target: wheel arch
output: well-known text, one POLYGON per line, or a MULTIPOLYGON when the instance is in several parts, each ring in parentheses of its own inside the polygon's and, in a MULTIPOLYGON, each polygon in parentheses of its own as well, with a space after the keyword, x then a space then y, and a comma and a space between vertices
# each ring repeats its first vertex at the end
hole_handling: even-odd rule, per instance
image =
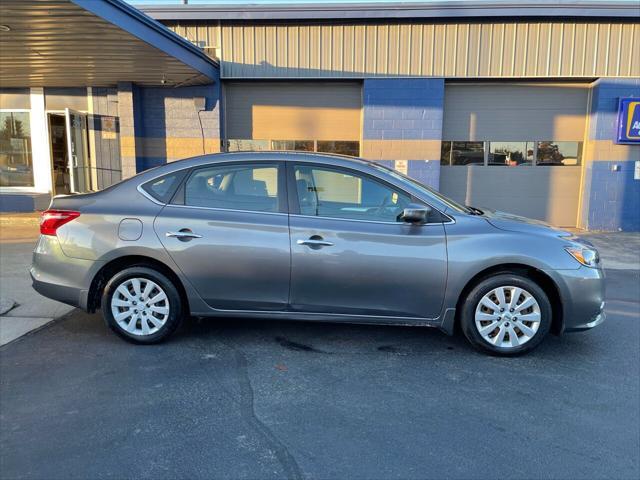
POLYGON ((543 271, 530 265, 518 263, 507 263, 490 266, 480 271, 468 280, 458 296, 456 307, 456 311, 455 326, 459 325, 460 321, 459 317, 462 310, 462 304, 467 297, 469 293, 478 283, 486 278, 499 274, 518 274, 528 278, 535 282, 544 290, 548 297, 552 308, 552 318, 551 333, 558 334, 562 333, 564 320, 560 291, 555 281, 543 271))
POLYGON ((88 294, 87 311, 92 313, 100 308, 102 293, 109 279, 116 273, 126 268, 137 266, 142 266, 152 268, 167 276, 174 284, 178 290, 182 301, 185 312, 190 312, 189 299, 183 283, 177 274, 168 266, 164 263, 154 258, 143 255, 125 255, 111 260, 101 267, 92 280, 88 294))

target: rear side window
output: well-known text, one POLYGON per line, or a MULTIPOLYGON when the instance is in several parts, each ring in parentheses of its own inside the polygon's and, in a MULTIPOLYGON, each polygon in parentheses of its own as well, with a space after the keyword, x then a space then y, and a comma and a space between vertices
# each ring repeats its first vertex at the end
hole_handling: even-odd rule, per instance
POLYGON ((205 168, 197 170, 191 175, 185 184, 184 191, 184 204, 188 206, 268 212, 279 212, 278 191, 278 165, 262 164, 256 165, 244 164, 242 165, 227 165, 205 168))
POLYGON ((168 203, 176 190, 185 174, 185 171, 178 171, 153 180, 142 185, 142 189, 158 201, 164 203, 168 203))

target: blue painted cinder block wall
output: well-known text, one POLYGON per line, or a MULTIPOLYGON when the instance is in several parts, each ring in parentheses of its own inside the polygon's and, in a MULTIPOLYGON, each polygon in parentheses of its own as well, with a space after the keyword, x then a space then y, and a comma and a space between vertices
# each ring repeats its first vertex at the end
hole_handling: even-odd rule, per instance
POLYGON ((634 161, 640 161, 640 145, 616 145, 618 105, 619 99, 623 97, 640 97, 640 79, 600 79, 594 83, 592 91, 588 139, 585 150, 585 171, 583 191, 582 225, 591 230, 618 231, 640 231, 640 180, 634 180, 634 161))
POLYGON ((363 157, 394 168, 402 165, 399 161, 407 161, 407 174, 435 188, 439 188, 440 168, 440 151, 442 132, 444 93, 444 79, 421 78, 409 79, 365 79, 363 87, 363 138, 362 153, 363 157))
POLYGON ((220 149, 220 111, 221 85, 218 77, 213 84, 185 87, 136 87, 134 106, 136 146, 136 168, 138 172, 176 160, 209 153, 218 153, 220 149), (198 98, 205 98, 205 108, 199 112, 194 102, 198 98))

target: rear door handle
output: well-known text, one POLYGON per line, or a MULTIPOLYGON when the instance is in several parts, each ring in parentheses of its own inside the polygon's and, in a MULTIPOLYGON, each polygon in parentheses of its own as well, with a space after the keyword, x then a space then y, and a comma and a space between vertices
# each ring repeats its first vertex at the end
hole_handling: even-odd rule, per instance
POLYGON ((166 237, 173 237, 177 238, 181 240, 188 240, 196 238, 202 238, 202 236, 192 232, 191 230, 187 229, 181 229, 180 231, 176 232, 166 232, 166 237))
POLYGON ((295 242, 299 245, 302 245, 314 247, 328 246, 332 246, 335 245, 331 242, 317 239, 308 239, 306 240, 300 239, 295 242))

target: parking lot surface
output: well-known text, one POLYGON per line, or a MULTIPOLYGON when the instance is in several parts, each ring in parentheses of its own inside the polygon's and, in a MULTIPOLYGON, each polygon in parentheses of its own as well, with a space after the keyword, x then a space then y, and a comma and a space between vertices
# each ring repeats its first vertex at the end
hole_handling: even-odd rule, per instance
POLYGON ((170 342, 154 346, 133 346, 111 334, 98 316, 75 311, 41 329, 0 348, 0 470, 2 478, 250 478, 352 478, 639 478, 640 424, 639 405, 640 377, 640 273, 633 270, 609 270, 608 322, 590 332, 548 338, 538 350, 522 358, 505 359, 485 356, 472 350, 460 336, 450 337, 431 329, 225 319, 188 321, 170 342))

